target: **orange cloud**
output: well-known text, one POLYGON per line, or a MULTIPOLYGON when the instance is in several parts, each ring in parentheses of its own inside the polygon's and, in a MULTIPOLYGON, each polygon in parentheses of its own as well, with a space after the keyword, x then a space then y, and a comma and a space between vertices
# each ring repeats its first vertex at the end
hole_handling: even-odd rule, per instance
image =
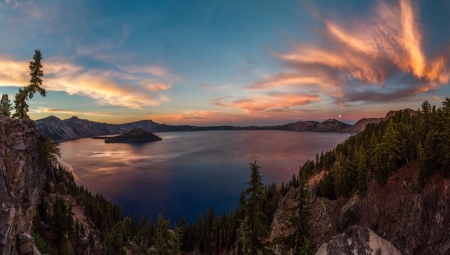
POLYGON ((62 114, 66 114, 76 116, 81 116, 85 115, 90 116, 108 116, 121 115, 121 114, 117 112, 113 113, 95 112, 83 112, 67 110, 62 109, 50 108, 39 107, 38 109, 31 109, 30 112, 33 113, 41 113, 62 114))
MULTIPOLYGON (((52 59, 43 62, 44 78, 43 88, 56 91, 64 91, 70 94, 76 94, 90 97, 97 100, 100 103, 121 106, 138 109, 147 106, 155 106, 169 100, 166 96, 158 94, 156 92, 170 89, 171 85, 168 81, 157 79, 153 79, 141 73, 131 75, 125 72, 112 71, 91 69, 92 70, 86 70, 81 66, 68 62, 52 59)), ((28 61, 17 61, 3 57, 0 63, 0 86, 24 86, 28 84, 28 61)))
POLYGON ((314 45, 294 44, 292 52, 288 53, 273 53, 277 58, 288 63, 291 69, 289 72, 284 72, 256 82, 250 87, 254 89, 263 89, 294 85, 303 89, 315 86, 317 92, 333 97, 338 102, 349 101, 394 99, 431 91, 448 83, 450 78, 447 53, 442 53, 433 59, 426 55, 422 47, 423 36, 419 25, 417 12, 409 0, 399 0, 399 4, 388 5, 384 3, 380 3, 373 16, 365 21, 354 22, 350 25, 344 26, 330 20, 322 19, 325 25, 325 30, 320 34, 322 42, 314 45), (400 73, 405 77, 400 84, 396 79, 400 73))
POLYGON ((316 95, 308 95, 286 94, 274 94, 270 95, 258 95, 247 98, 234 101, 228 103, 223 101, 224 98, 216 98, 211 100, 212 103, 218 106, 225 107, 229 107, 242 109, 246 112, 258 112, 265 111, 273 109, 282 108, 305 105, 307 104, 321 101, 320 97, 316 95))

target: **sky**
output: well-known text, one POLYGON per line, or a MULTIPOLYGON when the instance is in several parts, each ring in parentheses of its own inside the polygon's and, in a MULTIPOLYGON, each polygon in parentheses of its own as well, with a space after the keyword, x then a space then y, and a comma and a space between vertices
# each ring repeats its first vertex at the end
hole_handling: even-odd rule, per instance
POLYGON ((29 83, 29 64, 36 48, 41 50, 44 75, 43 86, 47 91, 47 97, 35 96, 29 102, 31 119, 38 119, 53 115, 63 119, 73 116, 100 122, 121 123, 150 119, 159 123, 200 125, 270 125, 309 120, 323 121, 332 117, 351 124, 364 117, 383 117, 388 111, 408 108, 417 109, 425 99, 438 106, 450 94, 450 18, 450 0, 339 1, 317 0, 313 1, 219 0, 179 1, 175 0, 133 1, 100 0, 92 1, 30 1, 0 0, 0 93, 9 95, 11 102, 19 88, 29 83))

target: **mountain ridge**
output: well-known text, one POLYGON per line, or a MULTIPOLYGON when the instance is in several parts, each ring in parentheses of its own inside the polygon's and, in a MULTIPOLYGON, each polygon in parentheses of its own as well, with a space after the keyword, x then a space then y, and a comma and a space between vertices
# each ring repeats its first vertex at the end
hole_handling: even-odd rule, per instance
POLYGON ((186 131, 200 131, 223 130, 273 130, 296 131, 325 132, 333 132, 354 134, 362 131, 368 123, 377 123, 381 118, 371 118, 370 121, 362 121, 363 119, 352 125, 333 119, 328 119, 322 122, 314 121, 299 121, 281 125, 267 126, 244 126, 246 127, 225 125, 217 126, 202 126, 180 125, 170 125, 157 123, 151 120, 142 120, 134 122, 119 124, 115 124, 101 123, 85 119, 81 119, 75 116, 68 119, 62 120, 52 115, 42 119, 36 120, 36 126, 39 132, 45 132, 48 137, 55 141, 61 141, 73 139, 115 134, 123 134, 134 128, 141 128, 148 132, 163 132, 186 131))

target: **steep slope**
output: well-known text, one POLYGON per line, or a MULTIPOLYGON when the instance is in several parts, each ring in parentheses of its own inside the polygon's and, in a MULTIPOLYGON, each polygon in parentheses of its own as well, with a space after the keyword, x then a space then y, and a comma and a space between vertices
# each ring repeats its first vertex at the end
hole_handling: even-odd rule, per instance
POLYGON ((378 118, 363 118, 353 125, 344 129, 343 132, 345 133, 356 134, 361 132, 364 131, 365 128, 367 124, 372 123, 377 123, 381 120, 378 118))
POLYGON ((1 131, 0 132, 0 242, 0 250, 5 254, 40 254, 37 250, 34 244, 34 240, 31 236, 31 223, 40 195, 45 178, 45 167, 39 160, 35 125, 33 121, 12 119, 4 116, 0 116, 1 131))
POLYGON ((45 132, 48 137, 55 141, 87 137, 115 134, 122 134, 134 128, 141 128, 148 132, 194 131, 225 130, 275 130, 298 131, 327 132, 333 132, 356 133, 364 129, 366 123, 359 124, 357 128, 351 129, 352 125, 347 124, 334 119, 330 119, 322 122, 310 121, 301 121, 284 125, 270 126, 250 126, 246 127, 232 126, 208 126, 170 125, 156 123, 150 120, 144 120, 136 122, 121 124, 114 124, 100 123, 87 120, 83 120, 76 117, 72 117, 65 120, 61 120, 53 115, 36 121, 36 127, 41 132, 45 132))

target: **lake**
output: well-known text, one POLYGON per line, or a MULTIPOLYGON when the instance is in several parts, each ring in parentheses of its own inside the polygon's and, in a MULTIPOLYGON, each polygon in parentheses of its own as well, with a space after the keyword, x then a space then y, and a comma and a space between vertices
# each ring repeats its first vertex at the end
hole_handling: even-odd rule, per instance
POLYGON ((293 174, 298 172, 300 166, 308 159, 314 159, 316 153, 332 149, 347 138, 350 134, 307 132, 272 131, 203 131, 201 132, 177 132, 155 133, 164 140, 145 144, 107 144, 102 140, 85 138, 63 142, 58 145, 62 154, 61 161, 68 169, 73 171, 77 184, 86 186, 93 194, 98 193, 120 206, 125 214, 133 214, 139 219, 143 214, 154 219, 160 213, 171 222, 178 221, 180 214, 189 221, 194 221, 210 204, 218 215, 236 209, 241 191, 246 188, 250 173, 248 164, 256 160, 265 183, 274 183, 288 182, 293 174))

